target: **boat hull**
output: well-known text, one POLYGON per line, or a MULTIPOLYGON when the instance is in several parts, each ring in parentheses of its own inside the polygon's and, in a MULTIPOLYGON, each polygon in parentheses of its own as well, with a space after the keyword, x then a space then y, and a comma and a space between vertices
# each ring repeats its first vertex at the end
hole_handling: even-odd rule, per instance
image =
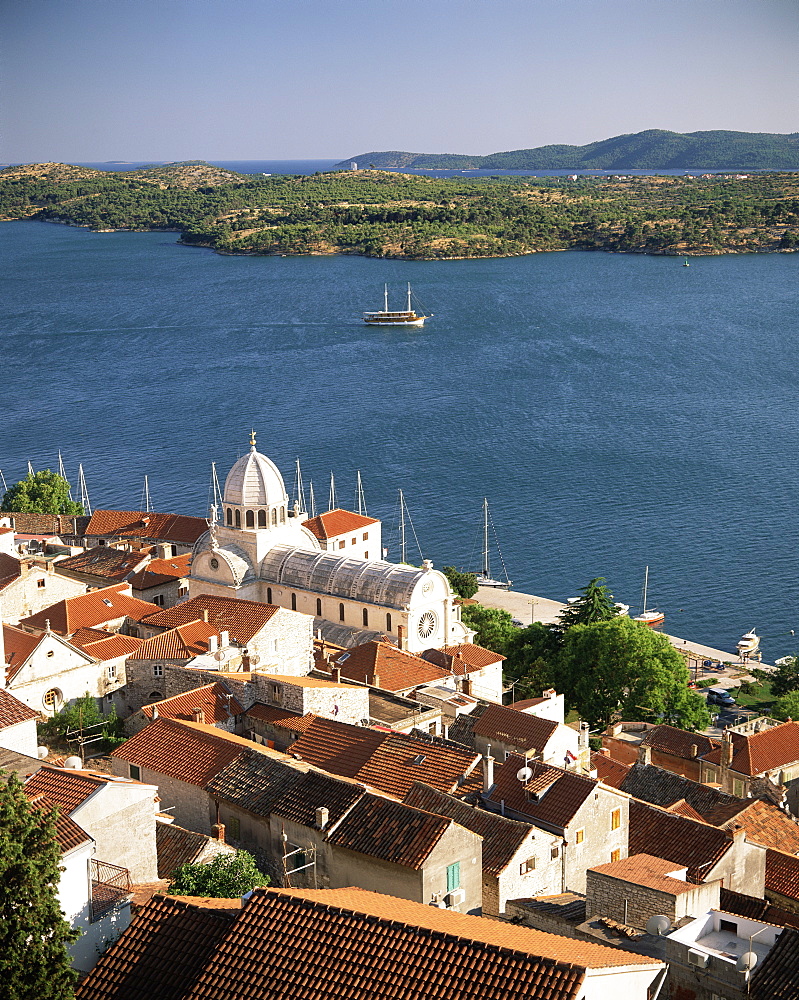
POLYGON ((642 623, 651 628, 657 628, 664 624, 665 620, 665 613, 651 612, 648 611, 632 618, 632 620, 642 623))
POLYGON ((410 326, 419 327, 423 326, 427 316, 382 316, 379 314, 364 314, 364 321, 367 325, 384 326, 410 326))
POLYGON ((508 591, 513 581, 503 581, 478 575, 476 578, 478 586, 506 590, 508 591))

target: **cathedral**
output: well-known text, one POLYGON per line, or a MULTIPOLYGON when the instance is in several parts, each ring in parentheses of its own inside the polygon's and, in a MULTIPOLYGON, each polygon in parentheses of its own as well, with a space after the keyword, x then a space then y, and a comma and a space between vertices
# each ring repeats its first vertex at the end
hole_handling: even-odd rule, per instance
POLYGON ((448 580, 427 559, 420 568, 363 557, 369 549, 380 554, 379 522, 350 512, 336 511, 335 525, 342 550, 350 536, 355 552, 349 556, 332 551, 318 525, 322 518, 310 519, 297 502, 291 508, 282 475, 271 459, 257 451, 253 433, 249 452, 236 461, 225 480, 221 512, 212 507, 208 530, 194 545, 188 596, 207 594, 230 596, 275 605, 313 616, 315 633, 337 645, 352 646, 384 635, 412 653, 471 641, 472 632, 462 623, 448 580))

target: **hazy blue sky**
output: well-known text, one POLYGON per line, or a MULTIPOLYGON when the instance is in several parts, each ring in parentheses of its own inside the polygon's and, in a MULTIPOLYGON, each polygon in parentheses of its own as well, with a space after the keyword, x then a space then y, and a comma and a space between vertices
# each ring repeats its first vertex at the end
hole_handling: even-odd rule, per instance
POLYGON ((6 162, 171 159, 341 158, 384 149, 477 154, 556 143, 578 144, 650 128, 687 131, 722 129, 786 133, 799 130, 799 1, 787 0, 0 0, 1 160, 6 162))

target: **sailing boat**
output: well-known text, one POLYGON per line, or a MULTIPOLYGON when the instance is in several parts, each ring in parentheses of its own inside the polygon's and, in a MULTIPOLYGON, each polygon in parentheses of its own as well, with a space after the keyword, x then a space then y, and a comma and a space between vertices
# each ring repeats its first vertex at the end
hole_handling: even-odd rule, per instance
POLYGON ((689 267, 690 265, 690 264, 687 258, 685 258, 683 264, 684 267, 689 267))
POLYGON ((504 581, 492 578, 491 574, 489 556, 489 511, 487 498, 483 500, 483 530, 482 565, 481 572, 475 576, 479 586, 508 590, 512 583, 507 574, 501 552, 497 542, 497 546, 505 577, 504 581))
POLYGON ((411 297, 411 285, 408 281, 407 290, 407 305, 405 310, 397 311, 390 311, 388 307, 388 296, 387 283, 384 287, 384 309, 379 311, 363 312, 363 321, 369 325, 423 326, 425 320, 431 316, 420 315, 412 308, 411 297))
POLYGON ((648 575, 648 565, 645 571, 645 577, 642 596, 642 610, 641 614, 632 618, 632 620, 640 622, 651 628, 657 628, 665 622, 665 613, 660 612, 655 610, 647 609, 648 575))

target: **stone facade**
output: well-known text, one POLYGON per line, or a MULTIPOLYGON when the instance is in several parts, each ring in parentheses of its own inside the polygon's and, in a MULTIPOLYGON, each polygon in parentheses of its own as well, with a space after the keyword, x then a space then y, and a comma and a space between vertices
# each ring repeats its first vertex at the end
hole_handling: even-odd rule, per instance
POLYGON ((685 917, 694 917, 719 904, 720 881, 687 886, 685 882, 671 892, 626 880, 590 869, 587 873, 586 900, 586 919, 605 917, 644 931, 651 916, 666 915, 673 925, 685 917))
POLYGON ((581 893, 586 892, 586 873, 589 868, 619 859, 627 856, 629 821, 629 798, 599 784, 594 793, 587 798, 569 823, 565 834, 564 881, 563 888, 581 893), (618 825, 614 830, 614 814, 618 811, 618 825))
POLYGON ((22 619, 35 614, 63 600, 86 594, 87 584, 62 576, 55 571, 51 560, 23 559, 19 562, 20 575, 2 588, 2 612, 3 620, 10 623, 17 623, 22 619))

